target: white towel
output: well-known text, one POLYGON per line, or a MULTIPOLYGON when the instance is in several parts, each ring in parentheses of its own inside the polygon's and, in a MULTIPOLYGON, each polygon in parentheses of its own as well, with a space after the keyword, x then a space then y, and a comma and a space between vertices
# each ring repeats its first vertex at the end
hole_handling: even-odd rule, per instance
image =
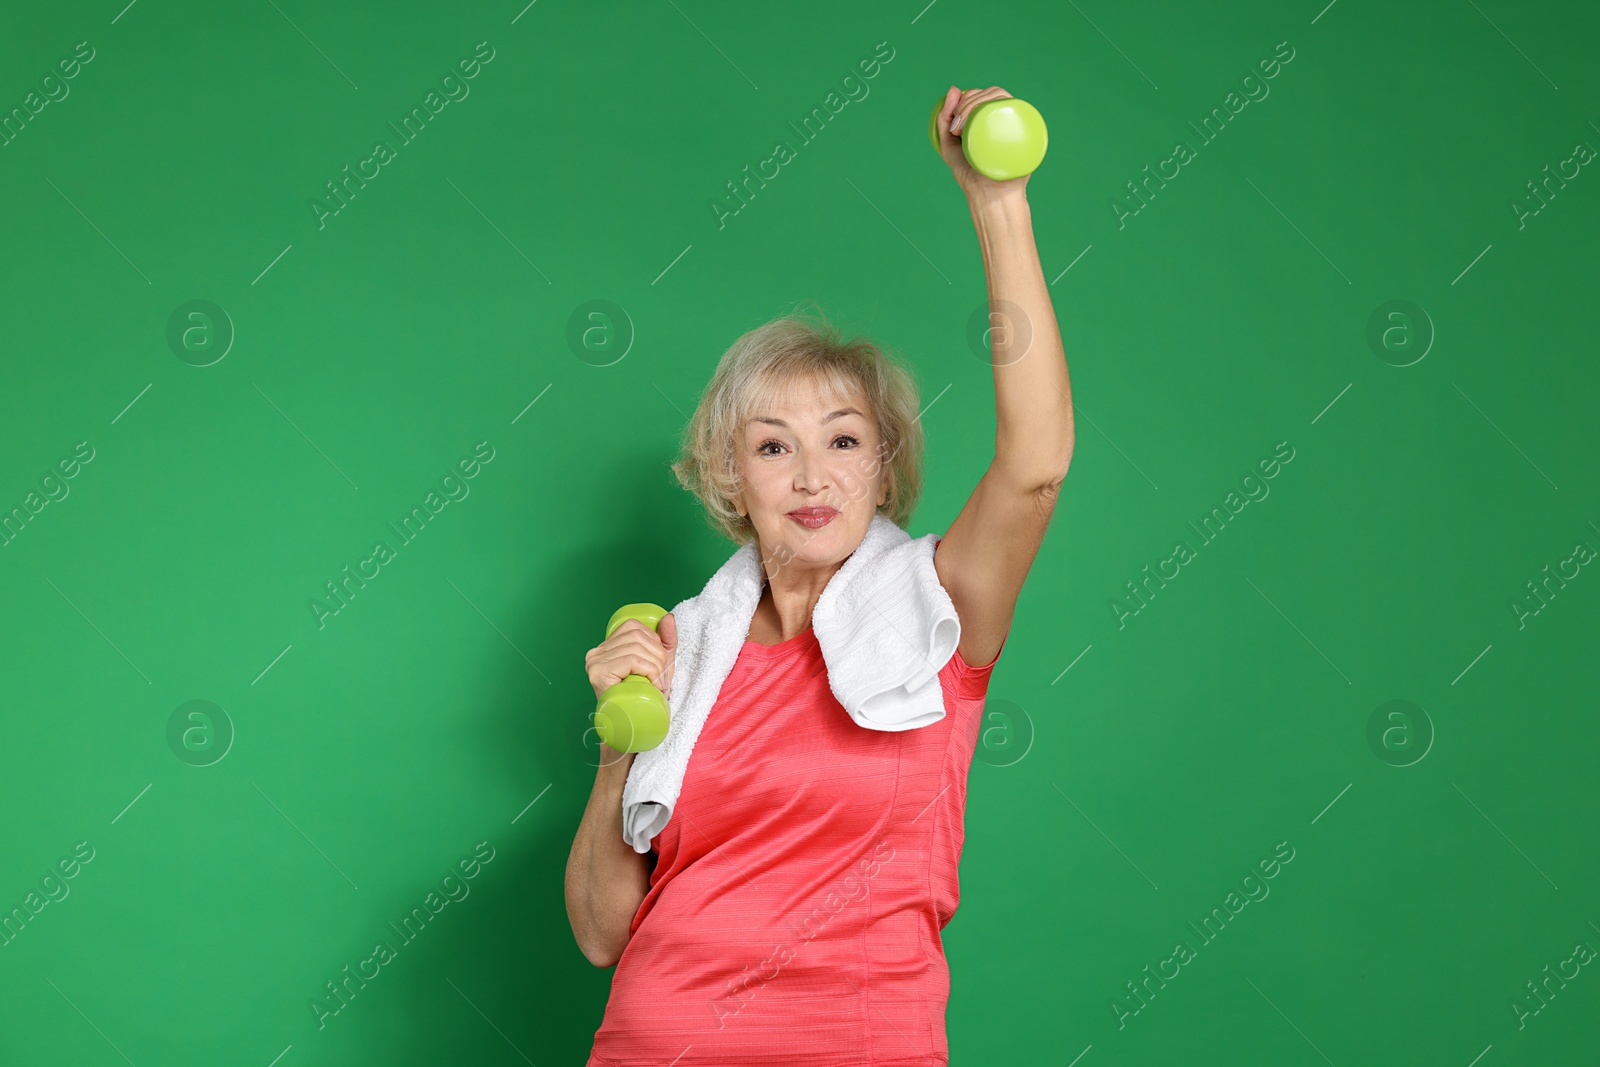
MULTIPOLYGON (((864 728, 893 732, 919 728, 939 721, 946 715, 938 673, 958 648, 961 629, 953 603, 939 581, 933 560, 938 534, 915 539, 879 512, 859 545, 828 582, 813 611, 812 625, 826 665, 830 689, 854 722, 864 728)), ((668 698, 671 722, 663 744, 635 756, 623 792, 623 836, 642 855, 671 818, 695 742, 746 640, 763 588, 763 573, 755 541, 739 548, 698 594, 672 608, 677 630, 673 686, 668 698)))

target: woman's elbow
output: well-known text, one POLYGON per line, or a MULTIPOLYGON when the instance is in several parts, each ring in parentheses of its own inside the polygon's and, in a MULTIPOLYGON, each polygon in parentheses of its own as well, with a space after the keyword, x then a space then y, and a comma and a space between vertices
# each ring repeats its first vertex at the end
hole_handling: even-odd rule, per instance
POLYGON ((621 956, 621 950, 612 950, 608 948, 603 951, 590 951, 585 953, 586 958, 594 967, 603 969, 615 967, 621 956))
POLYGON ((580 831, 568 861, 565 882, 566 911, 576 943, 586 959, 596 967, 613 967, 619 961, 631 937, 634 920, 649 890, 650 863, 647 856, 636 853, 618 837, 608 842, 610 847, 601 850, 580 831))
POLYGON ((586 959, 596 968, 610 968, 616 965, 626 947, 629 937, 629 931, 624 927, 619 938, 616 934, 599 931, 575 932, 578 946, 586 959))
POLYGON ((616 966, 631 936, 632 919, 643 897, 635 901, 631 895, 623 896, 608 892, 585 893, 580 890, 568 897, 568 919, 578 947, 586 959, 595 967, 604 968, 616 966))

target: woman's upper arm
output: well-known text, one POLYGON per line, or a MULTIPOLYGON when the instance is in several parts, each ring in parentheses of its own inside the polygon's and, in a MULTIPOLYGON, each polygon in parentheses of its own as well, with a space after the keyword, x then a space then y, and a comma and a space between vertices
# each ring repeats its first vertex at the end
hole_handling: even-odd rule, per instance
POLYGON ((1021 486, 1008 481, 991 465, 950 528, 936 545, 934 564, 941 583, 950 596, 962 625, 958 652, 967 664, 984 665, 994 661, 1010 628, 1020 590, 1040 548, 1058 496, 1059 483, 1046 487, 1021 486))

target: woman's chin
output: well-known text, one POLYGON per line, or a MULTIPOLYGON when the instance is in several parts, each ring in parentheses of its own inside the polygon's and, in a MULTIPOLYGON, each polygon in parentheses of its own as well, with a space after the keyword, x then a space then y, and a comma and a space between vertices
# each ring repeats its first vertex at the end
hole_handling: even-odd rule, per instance
POLYGON ((805 565, 824 565, 838 562, 849 555, 859 545, 865 534, 865 522, 858 530, 847 517, 841 513, 822 526, 813 528, 786 515, 782 520, 782 534, 775 542, 781 544, 783 558, 805 565))

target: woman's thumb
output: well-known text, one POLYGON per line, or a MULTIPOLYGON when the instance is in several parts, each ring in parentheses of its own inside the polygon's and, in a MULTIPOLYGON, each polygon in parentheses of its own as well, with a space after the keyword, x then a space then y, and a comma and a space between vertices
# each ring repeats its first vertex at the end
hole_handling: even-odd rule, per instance
POLYGON ((667 651, 674 650, 677 642, 676 621, 673 615, 669 611, 658 623, 656 631, 667 651))

